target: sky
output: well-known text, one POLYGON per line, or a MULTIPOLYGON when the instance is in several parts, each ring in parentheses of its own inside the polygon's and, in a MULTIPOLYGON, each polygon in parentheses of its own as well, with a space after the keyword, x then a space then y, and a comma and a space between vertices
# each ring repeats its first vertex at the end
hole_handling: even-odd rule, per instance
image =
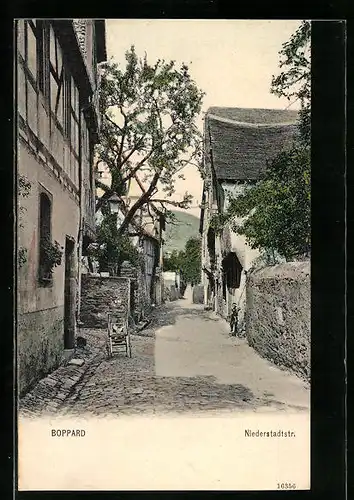
MULTIPOLYGON (((292 20, 164 20, 117 19, 106 21, 107 52, 108 58, 112 58, 117 62, 124 64, 126 51, 134 44, 138 56, 143 56, 146 51, 149 63, 153 64, 157 59, 176 60, 177 66, 183 62, 189 66, 191 75, 197 84, 206 94, 204 98, 202 112, 198 124, 202 130, 203 114, 211 106, 270 108, 284 109, 289 106, 288 100, 270 94, 271 75, 279 73, 279 51, 283 43, 287 41, 299 26, 301 21, 292 20)), ((177 180, 175 198, 182 198, 185 191, 193 195, 193 203, 188 212, 199 217, 202 183, 197 169, 190 167, 184 171, 186 180, 177 180)), ((294 103, 290 109, 298 109, 298 103, 294 103)))

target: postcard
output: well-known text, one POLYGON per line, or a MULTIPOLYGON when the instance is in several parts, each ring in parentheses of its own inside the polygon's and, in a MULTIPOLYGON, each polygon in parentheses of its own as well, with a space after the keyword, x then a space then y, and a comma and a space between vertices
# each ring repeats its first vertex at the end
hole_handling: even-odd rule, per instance
POLYGON ((15 23, 16 52, 17 214, 17 321, 16 354, 18 405, 18 487, 20 491, 43 490, 310 490, 311 294, 311 22, 306 20, 139 19, 19 19, 15 23))

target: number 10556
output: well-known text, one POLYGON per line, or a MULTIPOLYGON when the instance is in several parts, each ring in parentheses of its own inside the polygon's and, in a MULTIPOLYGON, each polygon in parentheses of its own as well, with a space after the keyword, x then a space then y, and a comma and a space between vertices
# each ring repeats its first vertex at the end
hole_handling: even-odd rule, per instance
POLYGON ((287 490, 292 489, 296 489, 296 485, 295 483, 291 483, 285 482, 283 483, 277 483, 277 489, 287 490))

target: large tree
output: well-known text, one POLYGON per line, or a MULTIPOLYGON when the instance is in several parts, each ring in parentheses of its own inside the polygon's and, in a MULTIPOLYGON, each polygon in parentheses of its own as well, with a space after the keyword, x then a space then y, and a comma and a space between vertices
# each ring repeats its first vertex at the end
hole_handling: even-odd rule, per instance
POLYGON ((272 77, 271 92, 279 97, 286 97, 292 104, 298 101, 300 102, 299 124, 300 138, 302 142, 305 146, 310 147, 311 135, 311 25, 310 21, 303 21, 300 26, 287 42, 283 44, 282 48, 279 53, 280 57, 279 67, 283 70, 277 75, 272 77))
POLYGON ((102 68, 100 99, 100 109, 102 116, 101 139, 96 152, 97 157, 96 168, 102 163, 109 170, 111 177, 111 185, 107 186, 98 180, 96 185, 105 192, 97 202, 95 210, 99 210, 113 193, 120 195, 126 194, 129 181, 137 177, 144 187, 140 197, 129 207, 122 199, 122 207, 125 217, 119 229, 120 234, 126 231, 140 209, 153 203, 164 210, 170 205, 187 208, 193 199, 187 192, 183 198, 174 202, 171 198, 175 191, 175 181, 178 177, 183 178, 183 170, 192 164, 200 168, 201 146, 201 135, 195 122, 200 112, 204 93, 199 89, 191 77, 187 65, 182 64, 178 69, 174 61, 158 60, 154 65, 148 64, 147 57, 138 58, 133 45, 125 54, 126 63, 125 67, 113 62, 106 63, 102 68))
POLYGON ((90 257, 94 257, 98 263, 100 272, 105 272, 109 271, 112 275, 117 275, 123 262, 128 261, 135 266, 142 265, 142 256, 132 242, 127 233, 120 233, 117 224, 115 214, 105 214, 103 219, 96 229, 96 241, 90 253, 90 257))
POLYGON ((287 97, 291 104, 300 101, 299 126, 299 133, 290 149, 282 152, 267 166, 264 177, 255 185, 248 187, 242 196, 232 199, 227 212, 220 217, 215 217, 212 223, 216 229, 221 230, 226 224, 230 224, 236 232, 245 236, 252 248, 260 248, 272 254, 279 253, 288 260, 296 259, 303 256, 308 256, 310 252, 310 241, 311 227, 310 222, 311 201, 310 168, 311 108, 310 42, 311 24, 304 20, 288 42, 284 43, 280 53, 280 74, 272 77, 271 92, 279 96, 287 97))
POLYGON ((163 265, 164 271, 180 271, 181 267, 181 251, 174 249, 172 252, 164 257, 164 261, 163 265))
POLYGON ((195 284, 200 282, 201 274, 201 242, 200 238, 196 237, 197 238, 190 238, 186 243, 185 248, 183 253, 182 264, 182 275, 186 283, 195 284))

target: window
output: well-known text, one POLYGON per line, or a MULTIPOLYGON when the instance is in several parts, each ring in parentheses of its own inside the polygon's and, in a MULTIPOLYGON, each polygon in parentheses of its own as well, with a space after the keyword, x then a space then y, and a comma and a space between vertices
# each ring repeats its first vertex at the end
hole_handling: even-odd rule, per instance
POLYGON ((26 57, 25 36, 26 25, 25 27, 25 21, 23 20, 18 20, 17 23, 17 48, 18 52, 23 58, 24 60, 26 57))
POLYGON ((27 66, 31 73, 34 79, 37 80, 37 29, 35 21, 27 21, 27 66))
POLYGON ((19 20, 17 23, 17 47, 18 53, 19 97, 19 107, 21 107, 21 115, 26 119, 27 117, 28 124, 34 133, 37 133, 37 96, 38 90, 42 91, 47 96, 47 91, 46 87, 48 79, 47 75, 48 71, 48 59, 46 56, 46 40, 45 35, 47 31, 47 25, 44 21, 36 20, 19 20))
POLYGON ((40 89, 44 92, 46 58, 45 47, 45 31, 46 27, 44 21, 36 20, 19 20, 17 26, 17 42, 18 52, 22 57, 25 63, 26 68, 29 72, 31 76, 31 80, 33 84, 38 83, 40 89))
POLYGON ((209 255, 211 266, 215 265, 216 258, 215 239, 216 237, 214 229, 210 228, 209 229, 207 235, 207 244, 209 255))
POLYGON ((85 157, 89 160, 90 160, 90 149, 89 134, 89 130, 87 126, 87 124, 83 118, 82 114, 81 120, 82 138, 82 151, 85 157))
POLYGON ((48 50, 48 39, 47 35, 48 31, 48 27, 44 21, 37 21, 37 72, 38 85, 39 89, 44 95, 48 95, 47 89, 48 73, 48 56, 47 58, 48 50))
POLYGON ((51 242, 51 218, 52 206, 51 201, 49 197, 46 193, 42 192, 40 195, 39 220, 39 278, 41 283, 43 284, 51 282, 51 273, 47 262, 46 255, 47 249, 51 242))
POLYGON ((69 122, 70 126, 70 139, 72 148, 78 156, 79 150, 79 142, 80 124, 79 114, 80 110, 79 99, 79 94, 78 89, 72 76, 70 78, 70 97, 69 112, 70 118, 69 122))
POLYGON ((65 104, 64 93, 64 70, 62 52, 61 48, 55 34, 52 26, 50 26, 49 47, 50 75, 50 107, 61 126, 64 128, 64 108, 65 104))

